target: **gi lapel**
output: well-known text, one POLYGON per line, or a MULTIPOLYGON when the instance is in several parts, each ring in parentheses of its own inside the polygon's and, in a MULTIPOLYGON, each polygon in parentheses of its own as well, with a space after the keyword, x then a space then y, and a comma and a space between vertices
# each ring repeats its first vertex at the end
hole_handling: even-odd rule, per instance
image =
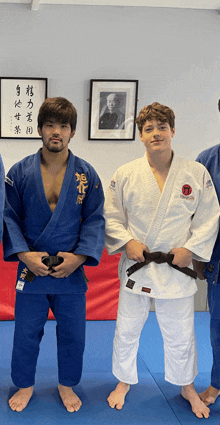
MULTIPOLYGON (((170 169, 160 198, 157 205, 155 213, 150 226, 146 237, 147 245, 150 250, 153 249, 154 243, 160 231, 166 212, 170 199, 175 179, 182 161, 182 158, 178 157, 174 154, 170 169)), ((147 161, 151 174, 153 175, 152 171, 148 162, 147 161)), ((149 174, 149 169, 148 172, 149 174)))
POLYGON ((54 212, 52 212, 49 205, 45 194, 42 177, 41 168, 41 150, 39 150, 35 158, 34 169, 36 185, 39 195, 39 199, 41 199, 43 206, 50 218, 46 226, 41 234, 32 247, 34 249, 41 250, 44 246, 46 242, 50 237, 51 234, 54 230, 59 219, 65 204, 66 196, 73 176, 74 164, 75 158, 71 151, 69 151, 69 157, 67 166, 61 190, 57 204, 54 212))

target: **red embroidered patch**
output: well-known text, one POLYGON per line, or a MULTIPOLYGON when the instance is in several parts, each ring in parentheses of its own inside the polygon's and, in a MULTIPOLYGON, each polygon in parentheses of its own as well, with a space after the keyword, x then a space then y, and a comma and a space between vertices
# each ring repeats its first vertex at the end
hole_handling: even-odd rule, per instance
POLYGON ((192 193, 192 189, 190 185, 186 184, 184 186, 183 184, 182 191, 183 195, 187 196, 191 194, 192 193))

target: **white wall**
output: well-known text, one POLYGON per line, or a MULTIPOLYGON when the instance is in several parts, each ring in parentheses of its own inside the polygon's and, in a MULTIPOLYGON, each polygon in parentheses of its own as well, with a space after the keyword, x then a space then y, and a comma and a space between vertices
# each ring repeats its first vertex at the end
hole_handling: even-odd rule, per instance
MULTIPOLYGON (((176 135, 173 141, 173 147, 178 153, 194 158, 203 149, 216 143, 220 131, 217 104, 220 94, 220 16, 214 11, 134 7, 64 6, 41 6, 37 12, 30 11, 27 5, 4 5, 0 6, 0 75, 15 77, 47 77, 49 81, 49 96, 65 96, 77 107, 79 118, 76 135, 70 146, 73 152, 91 162, 100 174, 105 186, 118 166, 144 154, 143 147, 136 133, 136 142, 110 142, 88 141, 89 80, 94 78, 119 79, 139 79, 139 92, 138 111, 146 104, 156 101, 166 104, 174 109, 176 116, 176 135)), ((6 170, 16 161, 33 152, 42 144, 38 141, 8 140, 0 139, 0 147, 6 170)))
MULTIPOLYGON (((218 138, 220 130, 217 103, 220 96, 220 15, 214 11, 134 7, 64 6, 41 6, 37 12, 30 11, 27 5, 0 4, 0 76, 5 77, 47 77, 49 81, 48 97, 63 96, 68 98, 77 109, 79 117, 76 135, 70 145, 73 152, 90 162, 99 173, 105 187, 118 166, 144 154, 144 149, 136 133, 136 141, 124 142, 88 141, 89 80, 98 78, 103 79, 139 79, 139 91, 138 112, 144 105, 157 101, 166 104, 175 110, 176 118, 176 135, 173 141, 174 150, 180 154, 194 159, 200 151, 218 142, 218 138)), ((40 141, 6 140, 0 139, 0 148, 6 170, 14 163, 25 156, 36 151, 41 145, 40 141)))

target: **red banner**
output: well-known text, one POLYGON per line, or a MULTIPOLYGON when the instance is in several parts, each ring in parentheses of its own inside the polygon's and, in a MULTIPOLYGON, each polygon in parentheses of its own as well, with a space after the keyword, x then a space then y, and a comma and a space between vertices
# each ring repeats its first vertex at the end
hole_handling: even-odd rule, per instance
MULTIPOLYGON (((87 320, 116 320, 119 289, 118 270, 118 263, 120 258, 120 254, 113 256, 109 256, 104 248, 102 257, 99 266, 95 267, 85 267, 85 273, 89 280, 87 295, 87 320)), ((14 315, 15 289, 17 266, 18 262, 4 262, 3 259, 2 246, 0 246, 0 266, 1 270, 0 285, 0 320, 14 320, 14 315)), ((49 313, 49 319, 53 318, 51 310, 49 313)))

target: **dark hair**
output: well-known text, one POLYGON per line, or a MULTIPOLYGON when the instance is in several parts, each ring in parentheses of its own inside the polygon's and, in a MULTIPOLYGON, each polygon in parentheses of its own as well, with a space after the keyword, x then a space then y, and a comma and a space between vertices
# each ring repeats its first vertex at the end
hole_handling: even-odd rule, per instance
POLYGON ((39 110, 38 119, 38 126, 41 130, 44 124, 48 119, 53 118, 57 120, 58 122, 63 124, 68 123, 71 127, 71 131, 74 131, 76 129, 77 117, 77 112, 74 106, 67 99, 60 97, 56 97, 54 98, 48 98, 44 101, 39 110))
POLYGON ((157 102, 155 102, 150 105, 143 107, 140 112, 137 118, 136 119, 137 126, 140 133, 142 132, 142 129, 146 121, 148 120, 150 121, 154 119, 161 122, 166 122, 171 126, 169 127, 173 130, 175 126, 175 115, 173 111, 173 110, 168 107, 157 102))

